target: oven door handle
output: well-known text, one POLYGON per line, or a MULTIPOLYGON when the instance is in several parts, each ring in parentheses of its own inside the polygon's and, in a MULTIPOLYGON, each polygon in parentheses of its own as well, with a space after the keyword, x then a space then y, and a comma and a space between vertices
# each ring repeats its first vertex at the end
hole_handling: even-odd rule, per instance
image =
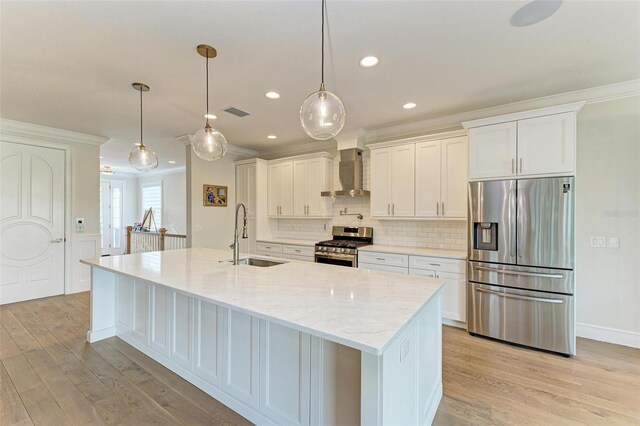
POLYGON ((317 253, 315 254, 316 258, 325 258, 343 260, 354 260, 355 256, 354 255, 344 254, 334 254, 326 253, 322 252, 324 253, 317 253))
POLYGON ((477 270, 491 272, 508 275, 517 275, 531 277, 545 278, 560 279, 564 279, 564 274, 553 274, 539 273, 520 271, 515 271, 498 269, 489 267, 480 266, 476 266, 473 267, 477 270))
POLYGON ((486 289, 478 287, 476 290, 478 292, 494 295, 501 297, 515 299, 548 303, 561 304, 565 302, 561 299, 554 299, 535 297, 518 295, 514 294, 500 292, 486 289))

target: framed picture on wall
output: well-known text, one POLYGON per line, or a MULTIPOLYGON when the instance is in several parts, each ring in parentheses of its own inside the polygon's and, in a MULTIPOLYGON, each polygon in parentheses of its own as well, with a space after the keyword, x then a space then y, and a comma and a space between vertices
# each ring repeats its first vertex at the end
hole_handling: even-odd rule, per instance
POLYGON ((208 206, 227 207, 227 186, 223 186, 215 185, 203 184, 203 205, 208 206))

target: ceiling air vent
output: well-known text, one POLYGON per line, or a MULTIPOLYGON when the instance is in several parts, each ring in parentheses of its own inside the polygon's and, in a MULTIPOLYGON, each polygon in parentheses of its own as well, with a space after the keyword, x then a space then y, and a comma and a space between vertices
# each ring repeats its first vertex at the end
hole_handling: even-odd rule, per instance
POLYGON ((247 112, 234 107, 230 107, 224 110, 226 112, 242 118, 243 117, 250 115, 251 114, 247 112))

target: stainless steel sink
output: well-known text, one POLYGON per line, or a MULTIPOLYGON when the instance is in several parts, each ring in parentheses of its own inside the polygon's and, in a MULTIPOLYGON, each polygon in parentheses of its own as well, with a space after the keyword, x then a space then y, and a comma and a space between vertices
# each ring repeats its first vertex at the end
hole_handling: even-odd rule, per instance
POLYGON ((287 262, 283 262, 275 261, 253 258, 241 258, 243 259, 239 259, 238 263, 241 264, 260 267, 269 267, 279 265, 287 262))

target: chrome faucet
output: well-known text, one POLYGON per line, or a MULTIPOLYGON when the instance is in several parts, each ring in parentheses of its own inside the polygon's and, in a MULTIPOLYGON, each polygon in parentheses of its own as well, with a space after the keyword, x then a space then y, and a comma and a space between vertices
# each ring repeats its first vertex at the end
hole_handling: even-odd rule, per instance
POLYGON ((243 219, 242 238, 244 239, 248 238, 247 233, 247 214, 245 205, 242 203, 237 203, 235 211, 235 218, 234 239, 233 243, 229 247, 233 249, 233 264, 237 265, 239 261, 239 245, 238 238, 239 240, 238 221, 238 213, 241 206, 243 210, 243 219))

